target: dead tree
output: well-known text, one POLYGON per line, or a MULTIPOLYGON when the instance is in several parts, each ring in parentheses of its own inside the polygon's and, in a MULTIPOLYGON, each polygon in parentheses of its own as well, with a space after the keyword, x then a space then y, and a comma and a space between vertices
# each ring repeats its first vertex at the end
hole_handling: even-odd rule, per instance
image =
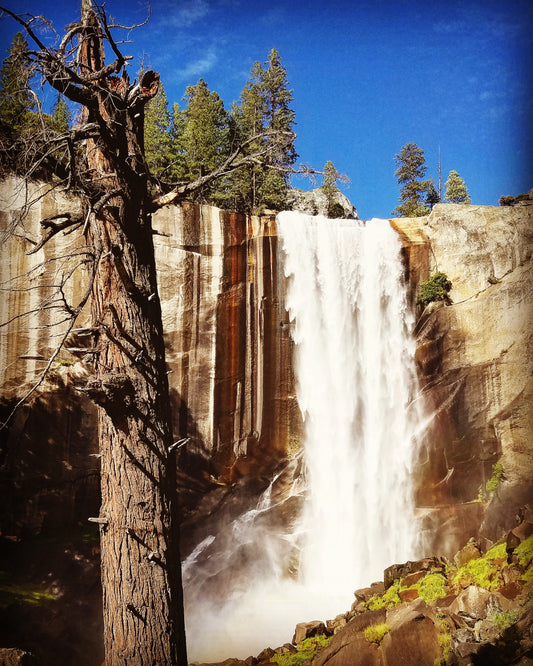
POLYGON ((157 291, 147 174, 143 152, 143 107, 157 93, 159 75, 147 70, 138 82, 131 83, 125 69, 126 61, 114 39, 104 11, 83 0, 80 23, 72 24, 56 50, 42 44, 31 21, 5 10, 22 24, 39 49, 33 53, 34 65, 55 89, 84 108, 84 123, 63 138, 69 154, 68 185, 83 198, 83 208, 81 219, 46 220, 43 242, 76 223, 84 234, 92 255, 91 306, 95 378, 82 388, 98 406, 102 501, 99 519, 101 537, 101 569, 104 615, 104 640, 106 664, 187 664, 186 654, 175 494, 176 488, 169 397, 160 306, 157 291), (115 60, 106 66, 104 59, 104 41, 108 41, 115 60), (81 162, 77 146, 85 145, 81 162))

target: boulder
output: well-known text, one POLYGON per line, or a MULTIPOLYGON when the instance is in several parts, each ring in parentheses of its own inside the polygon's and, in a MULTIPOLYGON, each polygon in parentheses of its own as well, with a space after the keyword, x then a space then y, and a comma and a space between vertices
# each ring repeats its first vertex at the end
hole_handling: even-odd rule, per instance
POLYGON ((258 654, 256 658, 258 663, 263 662, 264 662, 268 660, 275 655, 275 651, 271 648, 267 647, 258 654))
POLYGON ((398 594, 402 602, 409 602, 413 601, 419 597, 418 589, 413 588, 412 589, 402 590, 399 591, 398 594))
MULTIPOLYGON (((330 203, 321 187, 306 191, 300 190, 295 188, 288 191, 287 196, 287 204, 289 209, 302 212, 311 215, 320 215, 327 216, 330 203)), ((339 212, 342 211, 342 215, 336 215, 336 217, 342 217, 352 219, 357 219, 358 215, 356 209, 345 195, 338 191, 335 194, 331 203, 336 206, 339 212)))
POLYGON ((438 638, 439 632, 435 622, 430 618, 424 615, 419 615, 410 619, 394 630, 392 628, 382 641, 381 648, 383 655, 383 663, 387 666, 419 666, 423 664, 433 665, 441 656, 441 651, 438 638))
POLYGON ((474 629, 474 634, 477 641, 482 642, 486 642, 495 640, 500 636, 500 631, 497 625, 491 620, 486 618, 480 620, 475 624, 474 629))
POLYGON ((374 611, 368 611, 353 618, 333 636, 328 646, 321 650, 313 662, 313 666, 346 666, 350 664, 359 664, 367 666, 382 666, 383 662, 379 647, 374 643, 370 643, 364 636, 364 631, 368 626, 384 623, 386 616, 385 608, 374 611))
POLYGON ((479 549, 473 541, 469 541, 454 557, 454 562, 457 567, 460 568, 466 565, 470 561, 474 559, 481 557, 481 553, 479 549))
POLYGON ((423 559, 416 561, 409 561, 405 563, 392 565, 384 570, 384 583, 386 590, 390 587, 396 579, 402 579, 409 575, 422 572, 426 573, 430 571, 433 572, 443 573, 445 568, 445 564, 443 560, 437 557, 432 557, 423 559))
POLYGON ((292 642, 297 645, 307 638, 318 635, 326 634, 326 627, 323 621, 312 621, 297 624, 295 630, 292 642))
POLYGON ((503 596, 474 585, 470 585, 469 587, 465 588, 449 606, 450 613, 455 613, 464 615, 477 620, 485 618, 492 612, 506 610, 510 607, 509 603, 503 596))

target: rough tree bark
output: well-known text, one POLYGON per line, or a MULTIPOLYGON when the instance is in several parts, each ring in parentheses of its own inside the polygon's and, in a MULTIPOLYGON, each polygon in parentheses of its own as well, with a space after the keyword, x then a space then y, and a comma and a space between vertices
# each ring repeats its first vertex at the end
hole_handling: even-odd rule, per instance
MULTIPOLYGON (((88 207, 86 228, 89 243, 95 248, 97 260, 92 291, 92 317, 97 352, 95 363, 96 378, 86 389, 99 407, 99 434, 101 458, 101 558, 106 666, 132 664, 187 664, 185 642, 177 525, 174 506, 175 482, 169 397, 160 306, 157 290, 147 178, 143 154, 143 105, 157 92, 158 74, 146 71, 136 91, 123 70, 121 78, 111 74, 98 80, 93 99, 87 106, 87 122, 98 124, 98 136, 87 139, 87 164, 101 197, 106 197, 98 212, 88 207)), ((104 69, 104 55, 101 23, 88 0, 83 0, 79 58, 80 74, 86 78, 104 69)))

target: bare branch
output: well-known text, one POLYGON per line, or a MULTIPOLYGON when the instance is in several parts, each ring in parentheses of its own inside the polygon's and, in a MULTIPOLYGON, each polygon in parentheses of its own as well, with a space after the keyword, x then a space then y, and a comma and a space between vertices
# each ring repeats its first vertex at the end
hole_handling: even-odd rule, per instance
POLYGON ((82 225, 83 221, 79 216, 73 219, 70 213, 65 213, 63 214, 59 214, 45 219, 41 221, 41 224, 47 231, 40 242, 33 248, 26 253, 30 255, 35 253, 41 249, 50 239, 58 233, 70 227, 78 228, 82 225), (57 224, 53 221, 57 219, 64 219, 64 222, 57 224))

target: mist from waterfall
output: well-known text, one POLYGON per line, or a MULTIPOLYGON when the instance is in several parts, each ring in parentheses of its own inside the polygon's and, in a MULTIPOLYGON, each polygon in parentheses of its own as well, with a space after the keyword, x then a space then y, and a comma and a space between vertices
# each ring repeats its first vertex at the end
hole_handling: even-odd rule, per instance
POLYGON ((292 212, 279 213, 277 220, 282 268, 287 281, 285 304, 290 316, 298 401, 304 421, 305 435, 303 460, 295 460, 275 477, 253 507, 202 541, 184 564, 189 660, 211 661, 255 655, 266 646, 276 647, 290 641, 296 622, 331 619, 351 608, 354 590, 383 578, 384 567, 419 556, 411 477, 416 448, 415 435, 419 418, 414 361, 413 316, 408 307, 400 241, 387 220, 334 220, 292 212), (264 518, 289 492, 304 505, 297 522, 274 529, 264 518), (226 566, 228 574, 216 601, 204 593, 226 566), (248 553, 254 553, 244 574, 235 563, 250 559, 248 553))

